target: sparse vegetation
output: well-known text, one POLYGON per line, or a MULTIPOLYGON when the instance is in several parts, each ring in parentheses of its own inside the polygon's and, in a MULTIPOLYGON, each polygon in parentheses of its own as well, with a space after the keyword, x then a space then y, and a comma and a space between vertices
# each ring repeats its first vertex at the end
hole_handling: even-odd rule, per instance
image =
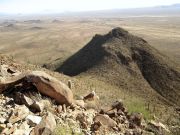
POLYGON ((73 128, 65 126, 59 125, 58 125, 56 129, 54 131, 53 135, 83 135, 83 133, 81 132, 77 133, 79 132, 73 130, 73 128))
POLYGON ((153 119, 153 113, 148 110, 148 106, 143 102, 143 100, 133 97, 132 97, 127 100, 125 100, 125 105, 127 106, 128 110, 130 113, 137 112, 141 112, 143 115, 145 119, 145 120, 149 120, 153 119))

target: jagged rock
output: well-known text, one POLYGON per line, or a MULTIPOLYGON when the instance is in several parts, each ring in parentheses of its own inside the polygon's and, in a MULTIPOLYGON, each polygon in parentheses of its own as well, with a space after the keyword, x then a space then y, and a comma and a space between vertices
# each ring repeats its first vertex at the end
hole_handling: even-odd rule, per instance
POLYGON ((64 103, 62 106, 63 111, 66 113, 67 112, 66 105, 64 103))
POLYGON ((30 107, 33 112, 42 112, 44 108, 44 104, 39 102, 35 101, 30 107))
POLYGON ((19 92, 16 92, 14 97, 14 101, 19 104, 23 104, 27 106, 28 107, 30 107, 35 101, 30 98, 19 92))
POLYGON ((85 105, 84 100, 75 100, 74 103, 79 106, 83 108, 85 108, 85 105))
POLYGON ((107 107, 101 109, 100 113, 102 114, 106 114, 110 116, 111 117, 113 117, 118 114, 118 115, 123 114, 124 116, 124 114, 126 110, 126 109, 123 104, 122 100, 118 100, 114 102, 111 106, 107 106, 107 107))
POLYGON ((22 123, 18 129, 16 129, 12 135, 29 135, 32 129, 30 128, 26 121, 22 123))
POLYGON ((114 110, 111 110, 105 113, 106 114, 111 118, 118 116, 117 115, 117 109, 112 109, 114 110))
POLYGON ((56 126, 56 122, 54 117, 52 113, 48 112, 47 116, 44 117, 40 123, 36 126, 35 127, 33 130, 34 134, 37 135, 45 135, 43 134, 44 130, 48 131, 46 130, 50 131, 51 134, 52 132, 55 128, 56 126))
POLYGON ((6 128, 6 124, 0 124, 0 131, 4 130, 6 128))
POLYGON ((148 123, 147 130, 159 135, 163 135, 169 133, 170 133, 170 131, 165 125, 160 122, 156 122, 152 120, 148 123))
POLYGON ((22 106, 17 106, 14 111, 12 115, 10 117, 8 121, 13 124, 14 123, 21 120, 25 119, 28 115, 29 113, 29 109, 24 105, 20 105, 22 106))
POLYGON ((92 91, 92 92, 88 94, 88 95, 83 98, 84 102, 84 108, 88 109, 92 109, 90 108, 94 109, 98 109, 99 107, 99 95, 98 97, 94 91, 92 91))
POLYGON ((122 110, 124 113, 125 109, 125 106, 124 108, 123 101, 122 100, 118 100, 112 104, 112 109, 116 109, 115 108, 118 110, 122 110))
POLYGON ((102 125, 99 121, 98 122, 94 122, 93 129, 93 130, 98 131, 102 125))
POLYGON ((133 113, 129 116, 128 120, 129 118, 129 128, 135 128, 136 126, 140 127, 142 122, 142 120, 143 118, 141 113, 133 113))
POLYGON ((41 122, 42 118, 39 116, 32 115, 28 115, 26 118, 27 123, 32 127, 36 126, 37 125, 41 122))
POLYGON ((116 126, 118 124, 116 122, 107 115, 105 115, 99 114, 95 116, 94 121, 95 123, 99 122, 103 125, 101 126, 106 126, 110 128, 112 128, 116 126))
POLYGON ((11 123, 7 123, 7 128, 9 128, 13 127, 13 124, 11 123))
POLYGON ((57 110, 58 113, 61 113, 63 108, 62 107, 61 105, 58 105, 57 110))
POLYGON ((10 66, 6 65, 0 65, 0 76, 5 77, 10 76, 14 76, 19 74, 20 72, 14 68, 10 66))
POLYGON ((100 99, 99 98, 96 94, 95 91, 93 91, 87 95, 83 98, 85 101, 87 100, 91 101, 96 99, 100 99))
POLYGON ((2 117, 0 117, 0 124, 3 124, 8 120, 2 117))

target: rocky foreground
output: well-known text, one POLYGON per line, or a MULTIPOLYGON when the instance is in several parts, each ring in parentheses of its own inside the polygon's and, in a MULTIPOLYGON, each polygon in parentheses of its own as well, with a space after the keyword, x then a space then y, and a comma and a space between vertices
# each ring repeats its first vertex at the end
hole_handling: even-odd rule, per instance
POLYGON ((132 113, 130 114, 124 106, 122 100, 115 101, 112 105, 105 108, 101 108, 98 102, 100 100, 94 91, 78 100, 74 99, 73 94, 71 90, 71 82, 70 80, 67 86, 55 78, 41 71, 29 71, 23 73, 12 67, 8 65, 0 65, 0 93, 1 91, 0 100, 0 131, 2 135, 49 135, 53 134, 66 135, 72 134, 99 135, 154 135, 154 134, 159 135, 170 134, 170 132, 166 126, 159 122, 155 121, 144 121, 142 113, 132 113))

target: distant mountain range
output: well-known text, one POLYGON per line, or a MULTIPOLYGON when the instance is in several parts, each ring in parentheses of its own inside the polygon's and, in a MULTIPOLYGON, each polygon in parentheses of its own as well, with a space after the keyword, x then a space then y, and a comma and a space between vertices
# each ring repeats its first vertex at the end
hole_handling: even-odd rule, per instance
POLYGON ((74 13, 72 12, 62 14, 65 16, 71 15, 70 16, 92 17, 116 17, 133 16, 179 16, 180 14, 180 3, 171 5, 162 6, 164 5, 160 6, 150 7, 138 8, 120 9, 104 10, 98 11, 94 11, 78 12, 74 13))
POLYGON ((180 3, 178 3, 176 4, 163 6, 158 6, 155 8, 180 8, 180 3))
MULTIPOLYGON (((137 8, 121 9, 102 10, 94 11, 75 12, 55 13, 54 14, 58 14, 64 16, 71 16, 88 17, 115 17, 132 16, 144 16, 148 15, 153 16, 160 15, 174 15, 179 16, 180 14, 180 3, 176 3, 178 4, 168 5, 164 5, 152 7, 137 8)), ((2 13, 0 11, 0 16, 3 16, 8 15, 10 14, 2 13)), ((52 14, 54 13, 47 13, 47 11, 44 13, 44 12, 41 14, 52 14)), ((40 15, 40 13, 37 14, 40 15)), ((17 15, 19 15, 18 13, 17 15)))

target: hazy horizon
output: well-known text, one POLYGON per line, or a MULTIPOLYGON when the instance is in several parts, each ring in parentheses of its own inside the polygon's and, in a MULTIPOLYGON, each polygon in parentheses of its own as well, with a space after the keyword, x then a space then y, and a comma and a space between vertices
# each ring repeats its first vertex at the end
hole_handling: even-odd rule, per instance
POLYGON ((60 0, 45 0, 47 1, 39 0, 0 0, 0 13, 13 14, 25 14, 52 13, 74 12, 103 10, 114 9, 119 9, 138 8, 149 7, 165 5, 171 5, 175 4, 180 3, 179 0, 153 0, 149 1, 139 0, 133 0, 135 1, 128 0, 124 1, 120 0, 78 0, 68 0, 64 1, 60 0))

